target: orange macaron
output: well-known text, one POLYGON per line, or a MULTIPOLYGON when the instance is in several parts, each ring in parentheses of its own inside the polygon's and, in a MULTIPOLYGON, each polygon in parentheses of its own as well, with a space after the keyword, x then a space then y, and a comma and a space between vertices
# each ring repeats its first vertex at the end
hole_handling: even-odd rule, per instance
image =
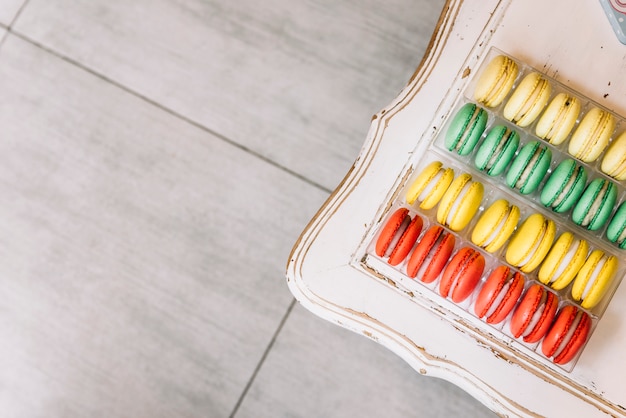
POLYGON ((382 229, 376 242, 375 251, 378 256, 383 258, 388 257, 387 263, 394 266, 402 262, 408 255, 418 238, 423 226, 423 219, 418 215, 410 216, 408 209, 404 208, 399 208, 389 218, 382 229))

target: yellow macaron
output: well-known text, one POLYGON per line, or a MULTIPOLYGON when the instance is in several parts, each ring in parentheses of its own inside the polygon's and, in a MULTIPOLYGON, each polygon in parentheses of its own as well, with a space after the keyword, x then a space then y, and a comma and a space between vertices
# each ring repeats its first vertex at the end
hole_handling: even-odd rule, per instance
POLYGON ((437 218, 438 222, 449 227, 452 231, 461 231, 471 220, 480 206, 484 192, 484 186, 479 182, 472 181, 472 175, 464 173, 454 180, 442 198, 437 211, 437 218))
POLYGON ((539 280, 543 283, 549 285, 556 290, 560 290, 569 285, 585 262, 589 248, 587 241, 576 238, 571 232, 565 232, 556 241, 542 264, 538 274, 539 280))
POLYGON ((531 124, 539 115, 547 103, 551 93, 551 85, 549 81, 540 74, 536 72, 532 72, 526 75, 507 102, 503 110, 504 117, 521 127, 525 127, 531 124))
POLYGON ((539 120, 536 127, 536 135, 540 138, 544 139, 553 144, 558 145, 565 141, 565 140, 574 126, 581 109, 581 102, 577 97, 564 93, 559 93, 552 100, 539 120))
POLYGON ((406 197, 407 203, 411 205, 417 201, 420 202, 419 208, 426 210, 433 208, 440 200, 452 182, 454 177, 454 171, 450 168, 444 168, 440 161, 434 161, 425 168, 422 171, 413 182, 406 193, 406 197))
POLYGON ((572 296, 576 301, 580 301, 583 308, 590 309, 598 304, 608 289, 618 268, 618 262, 615 256, 605 254, 602 250, 593 250, 578 273, 574 282, 572 289, 572 296))
POLYGON ((503 55, 498 55, 485 67, 476 85, 474 95, 476 100, 488 107, 495 107, 499 105, 508 94, 511 89, 518 74, 518 66, 515 61, 503 55))
POLYGON ((471 237, 472 242, 490 252, 494 252, 501 248, 515 230, 520 217, 520 211, 518 207, 510 204, 507 200, 499 199, 492 204, 482 215, 474 227, 471 237))
POLYGON ((605 149, 614 130, 616 124, 615 117, 607 111, 594 107, 585 115, 569 141, 568 152, 576 158, 585 162, 592 162, 596 160, 605 149))
POLYGON ((623 133, 613 141, 607 150, 601 165, 601 170, 608 175, 618 180, 626 180, 626 132, 623 133))
POLYGON ((555 237, 556 229, 555 223, 541 214, 535 213, 528 217, 517 230, 513 236, 507 248, 505 257, 507 262, 526 273, 533 271, 543 260, 551 247, 555 237))

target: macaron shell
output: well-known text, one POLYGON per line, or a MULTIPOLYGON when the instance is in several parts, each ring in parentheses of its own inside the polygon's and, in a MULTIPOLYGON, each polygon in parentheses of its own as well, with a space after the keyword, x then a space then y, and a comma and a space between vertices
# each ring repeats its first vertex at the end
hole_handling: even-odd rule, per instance
POLYGON ((446 133, 444 141, 445 147, 450 151, 456 152, 460 155, 466 155, 472 152, 485 129, 487 121, 487 114, 485 110, 472 103, 467 103, 458 110, 451 123, 446 133))
POLYGON ((507 173, 506 178, 507 185, 512 188, 518 189, 522 194, 529 194, 536 190, 546 174, 551 164, 552 153, 549 149, 543 146, 537 141, 532 141, 523 146, 507 173))
POLYGON ((477 83, 474 94, 475 99, 489 107, 496 107, 503 101, 510 91, 518 74, 518 67, 516 63, 508 57, 502 55, 498 55, 485 67, 477 83))
POLYGON ((443 225, 447 225, 452 230, 457 232, 463 229, 471 220, 480 206, 484 192, 484 188, 481 182, 472 182, 472 176, 464 172, 454 180, 442 198, 437 211, 437 221, 443 225))
POLYGON ((393 266, 397 265, 405 259, 413 247, 418 238, 423 226, 423 221, 421 217, 415 214, 411 222, 402 235, 400 239, 390 255, 388 261, 389 264, 393 266))
POLYGON ((594 250, 589 256, 580 270, 577 275, 572 288, 572 296, 574 300, 579 301, 581 306, 586 309, 592 309, 601 301, 613 279, 618 268, 618 262, 616 257, 607 255, 602 250, 594 250), (585 296, 586 289, 589 293, 585 296))
POLYGON ((491 128, 485 139, 478 149, 475 158, 475 164, 478 169, 485 172, 491 176, 496 176, 501 174, 507 169, 515 154, 519 145, 519 134, 503 125, 498 125, 491 128))
POLYGON ((568 152, 574 157, 586 162, 592 162, 596 160, 608 145, 609 139, 615 128, 615 118, 611 114, 604 110, 597 108, 592 108, 583 118, 583 119, 569 141, 568 152))
POLYGON ((547 79, 536 72, 532 72, 525 76, 521 83, 517 87, 505 106, 503 112, 504 117, 522 127, 530 125, 539 115, 547 103, 549 99, 551 91, 551 86, 547 79))
POLYGON ((380 233, 376 242, 375 251, 378 256, 383 258, 396 233, 408 215, 408 209, 404 208, 399 208, 388 219, 380 233))
POLYGON ((538 284, 534 284, 529 287, 512 315, 510 323, 510 330, 515 338, 523 337, 523 340, 528 343, 534 343, 540 340, 548 331, 557 310, 558 299, 553 293, 548 291, 538 284))
POLYGON ((609 240, 614 243, 618 245, 618 247, 622 249, 626 249, 626 202, 622 202, 617 210, 613 216, 607 228, 606 235, 609 240))
POLYGON ((430 283, 438 277, 448 261, 453 251, 455 243, 455 239, 454 235, 448 233, 443 227, 435 225, 428 230, 420 240, 410 256, 407 266, 407 274, 413 278, 417 278, 425 283, 430 283), (424 263, 427 263, 421 277, 417 276, 424 263))
POLYGON ((538 279, 543 283, 549 285, 556 290, 560 290, 569 285, 585 262, 589 248, 587 241, 576 238, 571 232, 564 232, 556 241, 542 264, 538 274, 538 279))
POLYGON ((618 180, 626 180, 626 132, 623 132, 618 138, 613 141, 607 150, 601 164, 601 170, 608 175, 618 180))
POLYGON ((600 229, 609 219, 617 199, 617 189, 613 182, 598 177, 589 184, 575 206, 572 215, 572 220, 577 224, 592 231, 600 229))
POLYGON ((527 218, 518 229, 511 239, 507 249, 505 257, 507 262, 512 265, 520 268, 523 272, 528 273, 534 270, 543 260, 547 254, 554 240, 556 232, 556 227, 553 221, 536 212, 527 218))
POLYGON ((587 178, 587 174, 586 169, 571 159, 566 159, 561 162, 551 174, 541 190, 540 200, 543 205, 550 208, 557 213, 567 212, 575 205, 585 189, 587 178))
POLYGON ((492 204, 481 216, 473 229, 471 237, 471 241, 477 245, 492 253, 500 249, 513 233, 518 223, 520 216, 520 211, 518 207, 514 205, 510 205, 509 202, 503 199, 499 199, 492 204))
POLYGON ((554 357, 553 360, 556 364, 565 364, 571 361, 585 344, 591 328, 591 320, 588 314, 570 305, 566 305, 559 313, 557 318, 542 342, 542 352, 547 358, 554 357))
POLYGON ((443 273, 439 288, 440 294, 444 297, 450 296, 455 303, 459 303, 465 300, 473 291, 480 280, 485 266, 485 260, 482 254, 475 250, 469 247, 464 247, 455 254, 446 267, 443 273))
POLYGON ((487 323, 496 324, 502 322, 508 315, 514 307, 523 290, 524 284, 524 280, 520 273, 512 271, 508 266, 498 266, 490 275, 481 289, 476 299, 474 310, 479 319, 487 316, 486 321, 487 323), (487 314, 492 311, 490 315, 487 314))
POLYGON ((428 192, 419 205, 420 209, 428 210, 432 208, 438 203, 445 192, 452 182, 454 177, 454 171, 450 168, 444 168, 442 163, 438 161, 434 161, 427 166, 418 176, 410 186, 406 194, 407 203, 411 205, 417 200, 424 191, 428 192))
POLYGON ((563 143, 574 126, 581 109, 581 104, 579 99, 565 93, 558 93, 548 106, 538 122, 536 128, 536 134, 538 137, 546 140, 552 144, 557 145, 563 143))

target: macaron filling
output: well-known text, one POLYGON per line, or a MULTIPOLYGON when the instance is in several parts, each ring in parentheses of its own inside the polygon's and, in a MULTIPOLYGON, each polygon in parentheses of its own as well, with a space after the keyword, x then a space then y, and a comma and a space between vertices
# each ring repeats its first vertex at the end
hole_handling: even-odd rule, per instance
POLYGON ((514 184, 514 188, 520 189, 521 190, 527 182, 529 177, 535 172, 536 166, 547 149, 541 147, 537 147, 531 157, 528 161, 525 167, 521 172, 519 176, 514 184))
POLYGON ((411 217, 407 214, 403 219, 386 249, 383 257, 389 257, 395 249, 401 238, 411 222, 411 217))
POLYGON ((436 239, 428 250, 428 252, 425 257, 421 262, 420 266, 416 273, 414 277, 415 277, 421 280, 431 267, 431 263, 441 251, 444 240, 449 239, 451 235, 441 228, 438 235, 436 239))
POLYGON ((512 284, 512 276, 509 276, 504 284, 500 290, 491 302, 488 310, 485 316, 488 318, 492 316, 498 309, 502 304, 508 294, 512 284))
POLYGON ((592 272, 588 277, 588 279, 586 283, 581 297, 581 301, 584 301, 589 294, 593 288, 598 282, 597 278, 600 277, 602 271, 608 259, 607 255, 603 255, 601 259, 597 263, 594 268, 592 272))
POLYGON ((463 154, 463 149, 467 142, 468 138, 472 133, 476 127, 480 119, 479 118, 480 113, 484 110, 478 106, 474 106, 474 110, 470 117, 466 121, 464 125, 461 137, 453 144, 453 148, 449 150, 457 151, 459 154, 463 154))
POLYGON ((575 240, 577 241, 577 245, 570 245, 568 250, 559 261, 557 268, 553 271, 548 284, 551 284, 559 279, 568 269, 572 267, 572 263, 575 258, 575 256, 579 250, 580 246, 584 244, 579 240, 575 240))
POLYGON ((485 239, 483 243, 479 244, 482 247, 487 247, 497 239, 501 232, 504 228, 511 215, 511 210, 508 210, 505 216, 502 217, 496 228, 494 228, 491 234, 485 239))
POLYGON ((515 137, 515 133, 507 128, 500 140, 498 142, 495 149, 494 148, 490 157, 485 165, 483 169, 487 171, 488 175, 492 169, 498 162, 502 157, 503 150, 510 146, 515 137))
POLYGON ((431 177, 425 185, 421 193, 418 195, 417 200, 420 202, 424 201, 437 187, 442 178, 444 174, 444 170, 440 169, 433 177, 431 177))
POLYGON ((517 263, 518 267, 522 268, 531 261, 535 254, 538 250, 541 245, 547 230, 546 226, 544 221, 540 232, 537 236, 530 249, 526 254, 526 257, 517 263))
POLYGON ((548 293, 545 291, 543 291, 541 297, 533 314, 530 318, 525 327, 522 336, 525 340, 534 332, 541 320, 547 307, 547 303, 548 293))
POLYGON ((582 176, 584 176, 584 170, 580 165, 576 165, 574 169, 569 173, 568 180, 563 187, 561 191, 549 204, 554 210, 558 212, 561 208, 561 205, 568 200, 569 197, 575 189, 575 185, 580 181, 582 176))
POLYGON ((552 355, 555 359, 560 357, 571 343, 575 333, 576 333, 579 325, 583 316, 583 311, 578 311, 571 322, 567 326, 567 330, 564 336, 562 336, 560 343, 552 355))
POLYGON ((592 205, 588 209, 580 225, 584 227, 588 227, 594 224, 601 212, 601 208, 605 205, 605 203, 610 197, 609 193, 612 185, 609 181, 603 181, 602 186, 597 191, 593 199, 592 205))
POLYGON ((462 203, 469 192, 474 182, 469 181, 466 182, 461 190, 456 197, 451 207, 448 212, 445 222, 446 224, 450 225, 459 209, 459 207, 462 203))

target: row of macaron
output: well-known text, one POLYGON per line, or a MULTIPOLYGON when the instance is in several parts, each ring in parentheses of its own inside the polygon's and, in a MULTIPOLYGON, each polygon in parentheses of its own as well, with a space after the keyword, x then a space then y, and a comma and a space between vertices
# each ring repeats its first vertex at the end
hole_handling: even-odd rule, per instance
POLYGON ((540 284, 527 281, 522 273, 506 265, 499 265, 490 271, 486 271, 485 255, 471 246, 463 246, 455 252, 455 235, 439 225, 433 224, 422 234, 423 219, 417 214, 411 216, 407 208, 402 207, 396 210, 385 223, 376 240, 375 253, 391 265, 397 266, 405 260, 406 273, 409 277, 417 279, 426 285, 435 287, 442 297, 451 299, 455 304, 461 304, 474 294, 473 311, 476 316, 494 326, 508 322, 510 334, 528 344, 541 342, 541 352, 558 364, 565 364, 573 360, 586 341, 591 328, 591 318, 588 313, 569 303, 562 303, 557 295, 540 284))
MULTIPOLYGON (((617 188, 614 183, 607 179, 598 177, 587 184, 587 174, 585 168, 568 158, 562 161, 551 173, 542 187, 539 200, 544 206, 561 215, 571 211, 571 218, 574 223, 590 231, 597 231, 608 223, 605 233, 607 239, 621 249, 626 249, 626 200, 613 212, 618 196, 617 188)), ((470 174, 464 174, 454 179, 454 170, 445 166, 439 161, 433 161, 424 168, 407 190, 406 198, 409 205, 417 201, 421 208, 427 210, 433 207, 446 193, 449 188, 456 190, 470 181, 470 174)), ((524 193, 530 193, 536 190, 545 175, 543 169, 537 168, 537 164, 526 164, 527 154, 533 153, 532 147, 537 144, 528 143, 509 166, 507 174, 507 185, 524 193), (526 181, 519 184, 518 177, 523 177, 526 181)), ((480 149, 476 158, 478 168, 481 169, 480 149)), ((473 190, 485 189, 481 186, 475 186, 473 190)), ((464 216, 461 220, 469 222, 470 218, 464 216)), ((441 217, 443 221, 443 208, 441 217)), ((457 227, 456 222, 453 228, 457 227)))
POLYGON ((513 85, 519 73, 519 67, 515 61, 505 55, 498 55, 489 62, 479 77, 474 90, 474 100, 490 108, 498 107, 513 89, 513 93, 507 101, 502 110, 503 117, 521 127, 527 127, 539 117, 534 134, 556 146, 562 144, 569 138, 567 149, 568 153, 578 159, 587 163, 595 161, 606 150, 601 166, 603 172, 619 180, 626 180, 626 132, 619 133, 611 143, 616 125, 616 117, 606 110, 594 105, 585 113, 577 127, 570 135, 581 113, 581 99, 567 92, 557 93, 546 108, 553 88, 547 77, 534 71, 528 73, 514 90, 513 85))
MULTIPOLYGON (((533 213, 520 224, 521 210, 504 199, 497 199, 477 219, 470 236, 472 243, 490 253, 495 253, 507 244, 505 254, 506 262, 526 273, 531 273, 541 266, 538 275, 540 281, 558 290, 564 289, 573 281, 572 298, 589 310, 597 305, 610 287, 618 268, 618 261, 615 256, 591 247, 587 241, 567 232, 562 233, 555 242, 557 231, 555 222, 540 213, 533 213)), ((436 221, 456 232, 463 230, 475 216, 482 202, 484 191, 482 183, 473 180, 470 174, 462 173, 455 180, 452 169, 443 167, 442 162, 434 161, 421 172, 407 189, 406 202, 410 205, 418 205, 421 210, 429 210, 437 206, 436 221)))

